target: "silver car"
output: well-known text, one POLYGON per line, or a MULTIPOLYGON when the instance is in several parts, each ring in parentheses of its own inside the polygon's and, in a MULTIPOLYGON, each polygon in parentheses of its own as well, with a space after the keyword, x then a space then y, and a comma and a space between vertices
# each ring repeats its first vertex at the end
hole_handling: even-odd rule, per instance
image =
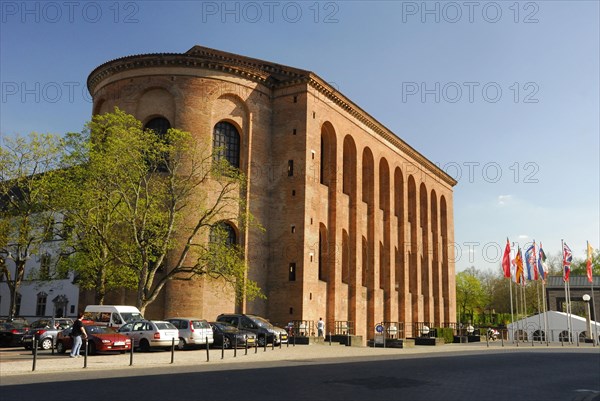
POLYGON ((168 349, 172 346, 173 341, 177 344, 179 335, 177 328, 167 321, 156 321, 142 320, 128 323, 122 326, 117 332, 129 336, 132 340, 134 348, 138 347, 141 351, 146 352, 153 348, 161 348, 168 349))
POLYGON ((179 317, 177 318, 169 318, 165 320, 170 322, 178 329, 179 335, 179 341, 177 344, 177 348, 181 350, 189 346, 200 345, 204 345, 208 346, 214 342, 213 331, 209 323, 205 319, 193 318, 179 317))

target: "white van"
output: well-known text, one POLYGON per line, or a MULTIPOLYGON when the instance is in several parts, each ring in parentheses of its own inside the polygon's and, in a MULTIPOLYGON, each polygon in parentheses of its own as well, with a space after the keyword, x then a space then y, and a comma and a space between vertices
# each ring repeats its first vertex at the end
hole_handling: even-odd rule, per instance
POLYGON ((85 307, 84 316, 84 320, 95 323, 95 324, 118 328, 129 322, 144 319, 140 311, 135 306, 119 305, 89 305, 85 307))

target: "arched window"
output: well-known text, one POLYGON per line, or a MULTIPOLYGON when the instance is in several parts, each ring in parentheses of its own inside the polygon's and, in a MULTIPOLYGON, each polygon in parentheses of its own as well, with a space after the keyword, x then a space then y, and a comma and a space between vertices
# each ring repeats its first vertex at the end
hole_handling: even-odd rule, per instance
POLYGON ((210 233, 209 239, 211 243, 216 243, 220 241, 224 240, 227 245, 232 245, 237 243, 237 236, 235 231, 233 227, 229 224, 225 222, 219 222, 212 227, 210 233))
POLYGON ((240 150, 240 136, 235 126, 230 123, 222 121, 215 125, 213 133, 213 149, 220 149, 216 155, 215 153, 215 160, 219 160, 224 157, 232 167, 239 168, 240 150))
POLYGON ((144 128, 156 132, 159 136, 163 137, 171 127, 170 122, 166 118, 162 117, 155 117, 146 123, 144 128))
MULTIPOLYGON (((158 137, 163 141, 167 132, 171 127, 170 122, 166 118, 162 117, 155 117, 147 122, 144 127, 144 129, 151 130, 155 132, 158 137)), ((168 170, 167 166, 168 164, 168 155, 163 153, 162 157, 163 159, 158 166, 158 170, 164 172, 168 170)))

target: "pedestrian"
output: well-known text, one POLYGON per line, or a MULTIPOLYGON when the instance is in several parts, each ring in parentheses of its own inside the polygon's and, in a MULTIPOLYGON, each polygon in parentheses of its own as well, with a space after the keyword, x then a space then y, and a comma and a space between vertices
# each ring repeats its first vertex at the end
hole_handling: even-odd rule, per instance
POLYGON ((82 321, 85 314, 80 313, 78 319, 74 323, 72 327, 71 334, 73 341, 70 357, 74 358, 82 356, 79 354, 83 339, 87 339, 87 333, 84 326, 82 321))
POLYGON ((318 337, 320 338, 324 338, 325 326, 325 324, 321 317, 320 316, 318 323, 317 322, 317 327, 318 337))

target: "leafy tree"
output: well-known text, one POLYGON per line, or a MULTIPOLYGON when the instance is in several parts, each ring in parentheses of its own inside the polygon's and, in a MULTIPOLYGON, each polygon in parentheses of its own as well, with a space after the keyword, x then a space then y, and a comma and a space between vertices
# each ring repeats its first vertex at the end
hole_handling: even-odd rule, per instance
POLYGON ((458 318, 459 322, 466 323, 466 319, 472 322, 475 312, 482 309, 485 305, 486 301, 486 293, 485 293, 480 280, 477 276, 477 271, 473 266, 470 269, 460 272, 456 275, 456 300, 459 314, 458 318))
MULTIPOLYGON (((54 236, 56 215, 50 211, 47 206, 54 197, 52 181, 59 164, 64 147, 61 137, 50 134, 31 133, 28 137, 3 138, 0 148, 0 274, 8 285, 11 297, 10 301, 9 318, 15 317, 16 308, 16 297, 24 276, 26 262, 35 254, 39 254, 43 243, 54 236), (8 260, 14 262, 14 270, 9 269, 8 260)), ((50 278, 46 274, 44 278, 50 278)))
POLYGON ((226 243, 223 230, 218 228, 224 223, 232 223, 241 228, 253 221, 244 204, 244 192, 245 176, 222 158, 215 157, 208 144, 203 143, 189 133, 170 128, 163 136, 142 128, 142 122, 116 108, 115 112, 94 116, 83 133, 69 135, 71 153, 68 163, 79 168, 64 176, 74 195, 68 203, 67 220, 75 223, 72 249, 91 258, 90 264, 73 264, 80 273, 80 284, 97 287, 102 281, 106 289, 119 282, 136 290, 137 306, 142 312, 152 303, 169 280, 191 280, 201 276, 221 279, 235 288, 238 299, 245 295, 249 300, 263 295, 255 283, 246 278, 247 268, 241 247, 226 243), (207 240, 212 231, 212 241, 207 240))

